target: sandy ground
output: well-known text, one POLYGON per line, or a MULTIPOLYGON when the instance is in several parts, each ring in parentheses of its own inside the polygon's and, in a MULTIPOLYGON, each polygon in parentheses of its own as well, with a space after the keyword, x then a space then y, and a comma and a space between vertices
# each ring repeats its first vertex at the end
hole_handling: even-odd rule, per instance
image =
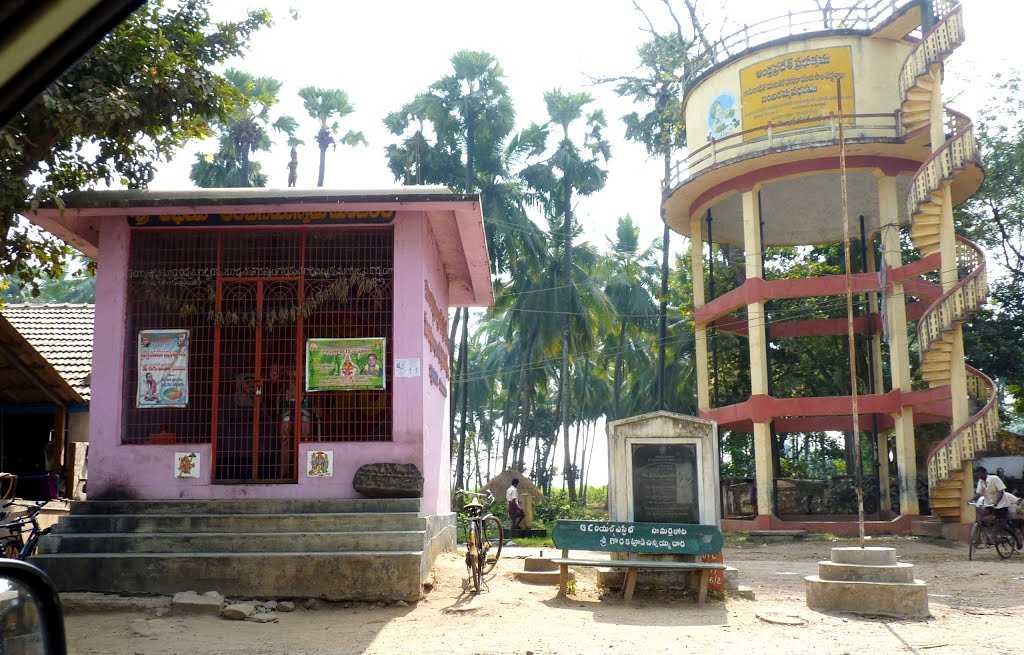
POLYGON ((755 589, 756 601, 733 598, 698 607, 689 599, 643 596, 628 604, 616 597, 601 598, 593 569, 580 569, 575 596, 558 601, 555 588, 521 584, 510 573, 523 567, 520 559, 503 557, 498 570, 488 579, 488 591, 476 597, 464 591, 465 567, 455 554, 438 559, 434 588, 417 604, 403 607, 356 604, 325 604, 319 609, 277 615, 279 623, 230 622, 214 618, 155 618, 151 611, 71 614, 66 618, 71 653, 97 655, 130 654, 160 655, 220 653, 262 655, 336 655, 354 653, 478 654, 701 653, 873 653, 914 653, 937 655, 984 652, 988 655, 1024 653, 1024 555, 1002 562, 990 551, 979 561, 967 562, 965 547, 903 539, 884 542, 898 547, 901 559, 915 563, 917 576, 928 582, 932 618, 923 622, 824 614, 805 608, 802 577, 816 571, 816 561, 827 557, 831 542, 747 544, 727 548, 726 561, 741 570, 741 583, 755 589), (757 618, 769 612, 803 618, 803 625, 777 625, 757 618))

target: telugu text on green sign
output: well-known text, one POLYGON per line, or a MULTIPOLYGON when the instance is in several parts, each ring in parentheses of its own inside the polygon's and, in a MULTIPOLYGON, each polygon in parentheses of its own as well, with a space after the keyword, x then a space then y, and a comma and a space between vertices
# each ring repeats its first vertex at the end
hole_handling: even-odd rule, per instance
POLYGON ((699 524, 612 522, 602 521, 568 521, 558 520, 552 535, 556 548, 568 550, 589 550, 605 552, 622 552, 656 554, 685 554, 698 555, 720 553, 724 542, 718 527, 699 524))

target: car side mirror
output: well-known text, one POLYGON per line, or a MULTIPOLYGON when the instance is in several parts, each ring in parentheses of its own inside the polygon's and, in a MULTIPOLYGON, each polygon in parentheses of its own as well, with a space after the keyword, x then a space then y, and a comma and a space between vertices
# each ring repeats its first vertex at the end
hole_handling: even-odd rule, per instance
POLYGON ((23 655, 66 655, 66 643, 62 608, 57 591, 50 579, 37 567, 19 560, 0 559, 0 652, 23 655))

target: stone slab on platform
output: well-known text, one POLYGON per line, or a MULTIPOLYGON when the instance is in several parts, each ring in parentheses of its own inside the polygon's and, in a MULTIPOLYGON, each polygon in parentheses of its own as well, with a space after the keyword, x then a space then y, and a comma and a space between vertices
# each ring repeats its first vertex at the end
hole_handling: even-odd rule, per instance
MULTIPOLYGON (((518 571, 513 573, 515 579, 521 582, 532 584, 558 586, 560 581, 560 574, 557 569, 553 572, 549 571, 518 571)), ((574 574, 570 573, 570 579, 574 579, 574 574)))
POLYGON ((545 572, 558 571, 560 567, 549 559, 550 558, 539 557, 527 557, 524 561, 524 571, 531 572, 545 572))
POLYGON ((224 597, 216 591, 210 591, 202 594, 192 591, 175 592, 171 601, 171 610, 176 615, 218 615, 223 607, 224 603, 224 597))
POLYGON ((424 478, 419 469, 413 464, 377 463, 362 465, 357 471, 353 479, 353 488, 362 495, 375 499, 390 498, 420 498, 423 494, 424 478))

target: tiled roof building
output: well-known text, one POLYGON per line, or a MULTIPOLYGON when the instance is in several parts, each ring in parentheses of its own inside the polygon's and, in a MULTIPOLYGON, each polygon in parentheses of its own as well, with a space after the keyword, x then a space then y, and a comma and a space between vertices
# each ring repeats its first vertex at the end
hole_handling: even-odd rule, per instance
POLYGON ((70 304, 66 303, 38 304, 7 304, 1 309, 3 315, 23 336, 87 402, 90 397, 90 383, 93 337, 94 304, 70 304))

